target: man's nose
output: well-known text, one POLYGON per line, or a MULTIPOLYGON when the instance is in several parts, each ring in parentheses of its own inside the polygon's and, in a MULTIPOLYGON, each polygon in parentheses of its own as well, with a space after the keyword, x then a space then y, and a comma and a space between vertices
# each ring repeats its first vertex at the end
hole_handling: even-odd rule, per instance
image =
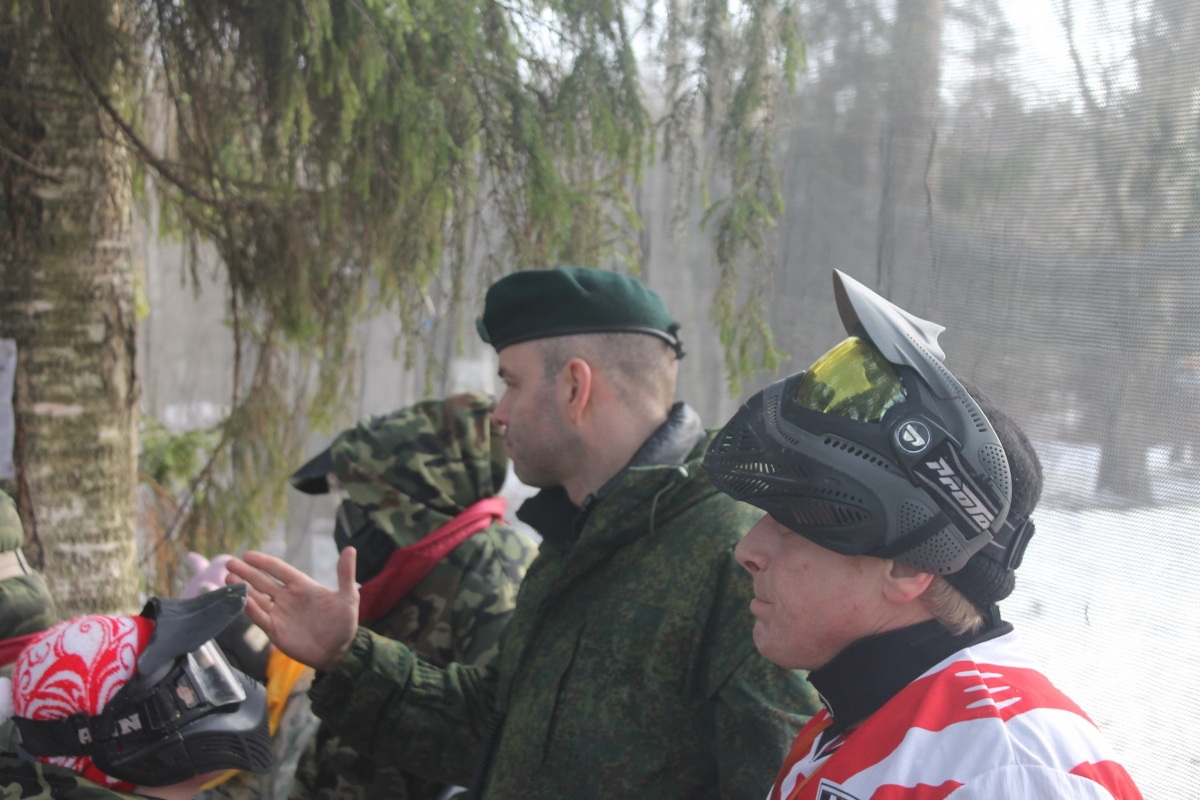
POLYGON ((494 423, 502 427, 507 427, 509 419, 507 396, 507 391, 500 399, 491 413, 491 417, 494 423))
POLYGON ((754 541, 751 537, 753 531, 738 543, 735 549, 735 559, 753 575, 765 568, 766 564, 766 555, 761 550, 754 547, 754 541))

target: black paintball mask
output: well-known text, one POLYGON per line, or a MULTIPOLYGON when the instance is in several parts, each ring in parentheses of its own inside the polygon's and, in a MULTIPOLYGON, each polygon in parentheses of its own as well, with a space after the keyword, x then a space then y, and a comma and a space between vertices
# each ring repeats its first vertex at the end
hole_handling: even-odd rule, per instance
POLYGON ((890 558, 920 571, 942 576, 959 571, 979 552, 1011 571, 1018 567, 1034 527, 1031 520, 1010 516, 1011 479, 1006 452, 985 414, 943 363, 944 354, 936 340, 944 327, 909 314, 845 274, 833 272, 838 311, 849 336, 806 370, 770 385, 745 403, 711 443, 703 464, 714 485, 728 495, 766 511, 776 522, 836 553, 890 558))
POLYGON ((135 673, 96 717, 81 712, 59 720, 45 721, 14 717, 24 751, 35 756, 88 756, 103 773, 130 783, 147 786, 165 786, 183 782, 197 775, 234 769, 265 773, 273 766, 265 688, 230 665, 213 639, 241 613, 246 601, 246 585, 224 587, 188 600, 151 598, 140 615, 156 622, 150 641, 138 659, 135 673))

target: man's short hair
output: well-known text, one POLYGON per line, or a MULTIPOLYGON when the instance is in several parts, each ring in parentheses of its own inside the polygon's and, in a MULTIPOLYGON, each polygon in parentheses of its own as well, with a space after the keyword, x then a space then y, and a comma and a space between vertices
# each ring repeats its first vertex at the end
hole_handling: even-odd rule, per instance
POLYGON ((616 332, 612 333, 590 333, 551 337, 537 341, 544 359, 544 375, 547 380, 555 378, 573 358, 581 358, 605 374, 625 403, 632 403, 636 398, 649 396, 669 405, 674 396, 678 358, 673 347, 660 338, 638 333, 616 332))

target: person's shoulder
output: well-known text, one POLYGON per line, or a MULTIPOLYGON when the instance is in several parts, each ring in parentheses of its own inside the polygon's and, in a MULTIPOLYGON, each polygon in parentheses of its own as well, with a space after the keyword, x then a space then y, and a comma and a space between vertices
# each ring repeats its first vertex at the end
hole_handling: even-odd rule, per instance
POLYGON ((21 759, 12 754, 0 754, 0 788, 6 800, 100 800, 145 800, 141 795, 120 792, 98 785, 70 769, 40 762, 21 759))
POLYGON ((519 581, 538 552, 537 546, 528 538, 503 521, 497 520, 468 538, 455 548, 445 563, 471 571, 478 571, 484 564, 498 564, 503 573, 512 576, 519 581))
POLYGON ((948 800, 998 800, 1010 798, 1071 798, 1079 800, 1142 800, 1142 795, 1126 771, 1114 762, 1107 762, 1088 769, 1067 770, 1042 764, 1009 764, 988 770, 970 779, 948 795, 948 800))
POLYGON ((719 550, 732 549, 763 514, 761 510, 735 500, 713 487, 698 458, 682 466, 688 474, 676 491, 666 490, 657 504, 656 532, 661 528, 666 533, 682 536, 692 541, 709 543, 719 550))

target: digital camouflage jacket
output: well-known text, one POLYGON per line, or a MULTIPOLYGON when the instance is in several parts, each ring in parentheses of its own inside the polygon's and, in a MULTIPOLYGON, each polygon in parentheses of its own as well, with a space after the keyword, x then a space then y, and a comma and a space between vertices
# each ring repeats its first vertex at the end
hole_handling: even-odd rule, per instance
MULTIPOLYGON (((348 430, 336 439, 330 450, 338 484, 375 527, 387 533, 397 546, 408 546, 438 529, 475 502, 494 495, 502 484, 508 468, 503 442, 489 421, 490 400, 484 395, 474 394, 421 403, 348 430)), ((515 605, 518 587, 535 553, 531 543, 504 523, 494 523, 457 546, 422 579, 391 611, 363 626, 385 638, 399 641, 433 666, 455 663, 484 667, 498 654, 500 638, 515 605)), ((301 758, 290 797, 294 800, 431 800, 443 788, 440 782, 400 772, 387 758, 376 762, 357 752, 323 724, 301 758)))
POLYGON ((360 628, 353 645, 334 671, 318 678, 310 694, 315 712, 357 750, 444 783, 468 784, 488 725, 499 711, 507 715, 496 744, 483 797, 493 800, 559 800, 563 798, 637 798, 641 800, 762 799, 801 725, 818 709, 818 698, 802 675, 770 664, 756 652, 751 637, 751 581, 733 557, 733 548, 760 514, 714 490, 699 466, 708 438, 703 436, 682 465, 630 467, 578 523, 575 542, 546 538, 521 587, 516 610, 502 640, 499 656, 486 667, 431 664, 403 645, 360 628))
POLYGON ((0 792, 6 800, 147 800, 142 795, 119 792, 99 785, 68 769, 40 762, 23 760, 11 755, 0 755, 0 792))
MULTIPOLYGON (((20 574, 0 579, 0 641, 38 632, 52 626, 56 620, 56 612, 53 600, 41 575, 26 566, 22 556, 20 562, 22 571, 27 570, 26 574, 20 574)), ((0 490, 0 554, 17 553, 24 542, 24 531, 13 500, 4 492, 0 490)))

